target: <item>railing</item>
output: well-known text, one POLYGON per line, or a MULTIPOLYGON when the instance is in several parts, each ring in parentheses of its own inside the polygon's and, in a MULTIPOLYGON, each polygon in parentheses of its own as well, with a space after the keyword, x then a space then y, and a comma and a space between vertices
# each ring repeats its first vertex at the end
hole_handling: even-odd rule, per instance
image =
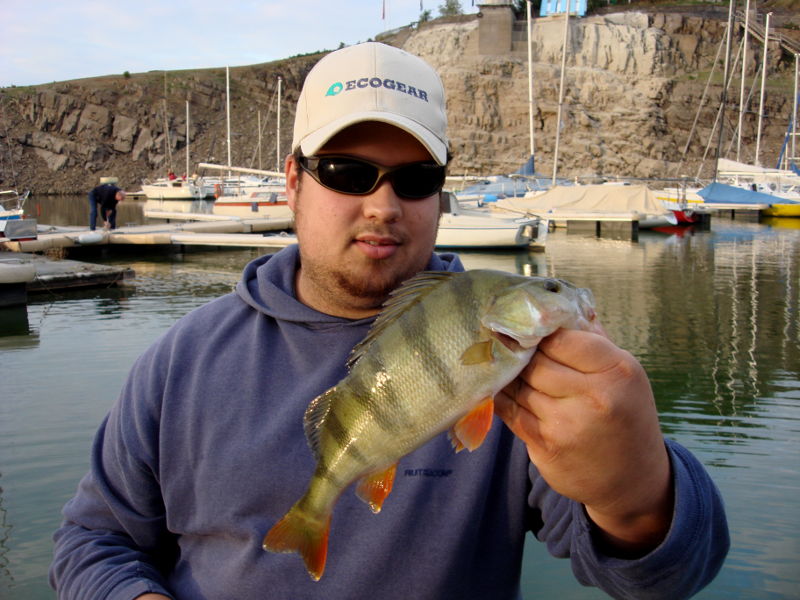
MULTIPOLYGON (((783 49, 792 54, 800 54, 800 43, 778 32, 771 31, 769 35, 770 41, 777 42, 783 49)), ((763 44, 765 33, 765 26, 751 19, 748 24, 748 33, 763 44)), ((744 11, 736 11, 736 19, 743 30, 745 26, 745 16, 744 11)))

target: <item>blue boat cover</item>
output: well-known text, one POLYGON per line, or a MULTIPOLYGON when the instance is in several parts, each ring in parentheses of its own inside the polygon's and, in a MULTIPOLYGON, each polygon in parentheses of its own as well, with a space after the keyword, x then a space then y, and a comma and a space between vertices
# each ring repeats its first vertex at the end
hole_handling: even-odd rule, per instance
POLYGON ((798 202, 792 200, 735 186, 715 182, 696 192, 707 202, 713 203, 736 204, 794 204, 798 202))

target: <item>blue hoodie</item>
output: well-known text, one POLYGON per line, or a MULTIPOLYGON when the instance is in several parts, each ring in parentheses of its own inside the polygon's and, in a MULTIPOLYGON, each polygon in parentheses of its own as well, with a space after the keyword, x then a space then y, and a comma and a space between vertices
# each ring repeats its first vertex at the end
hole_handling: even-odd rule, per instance
MULTIPOLYGON (((444 433, 400 461, 393 490, 377 516, 349 489, 342 494, 333 513, 326 570, 320 582, 311 581, 298 555, 264 552, 261 538, 303 493, 315 466, 303 432, 303 414, 310 400, 342 379, 350 349, 366 335, 373 319, 348 320, 320 313, 294 299, 294 279, 298 258, 296 246, 250 262, 236 291, 187 314, 137 360, 118 400, 98 431, 93 447, 91 468, 64 509, 64 523, 55 535, 55 554, 49 577, 62 598, 130 600, 149 591, 183 599, 409 599, 517 599, 525 534, 531 530, 556 556, 570 557, 577 579, 621 598, 679 598, 691 595, 714 578, 729 547, 727 525, 719 494, 700 463, 685 449, 668 441, 676 488, 675 516, 668 538, 650 554, 634 561, 604 557, 593 544, 590 524, 581 505, 553 492, 529 461, 525 446, 497 419, 483 444, 476 452, 455 454, 444 433)), ((428 269, 460 271, 464 268, 454 255, 433 255, 428 269)))

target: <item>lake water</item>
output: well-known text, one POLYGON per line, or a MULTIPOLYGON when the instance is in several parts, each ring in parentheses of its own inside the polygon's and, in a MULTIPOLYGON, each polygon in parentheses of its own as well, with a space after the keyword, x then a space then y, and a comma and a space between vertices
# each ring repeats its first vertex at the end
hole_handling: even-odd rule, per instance
MULTIPOLYGON (((759 224, 714 218, 711 231, 673 235, 642 232, 638 242, 591 238, 558 231, 551 235, 545 253, 461 253, 468 267, 491 267, 522 273, 556 275, 593 290, 602 322, 617 343, 634 353, 648 370, 655 392, 664 433, 693 450, 708 467, 725 497, 732 535, 732 550, 718 578, 697 598, 800 598, 800 220, 775 220, 759 224)), ((137 275, 128 287, 32 296, 27 309, 0 312, 0 598, 33 600, 54 598, 45 578, 51 555, 51 536, 60 521, 59 511, 88 467, 89 448, 95 429, 114 400, 135 357, 175 320, 193 308, 232 289, 244 264, 259 253, 254 250, 201 251, 169 255, 154 253, 96 255, 83 260, 131 266, 137 275)), ((526 554, 523 579, 524 598, 604 598, 605 594, 576 584, 567 561, 554 559, 531 537, 526 554)), ((27 209, 42 222, 65 225, 85 223, 85 198, 33 199, 27 209)), ((141 203, 125 202, 118 222, 141 222, 141 203)))

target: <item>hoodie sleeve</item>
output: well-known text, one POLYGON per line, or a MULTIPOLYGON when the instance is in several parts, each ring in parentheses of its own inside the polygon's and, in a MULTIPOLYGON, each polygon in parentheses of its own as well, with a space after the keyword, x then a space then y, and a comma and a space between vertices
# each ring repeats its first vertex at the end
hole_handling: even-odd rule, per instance
POLYGON ((50 581, 61 599, 98 598, 129 600, 147 592, 155 592, 170 596, 161 573, 171 565, 177 555, 177 545, 166 529, 165 511, 158 483, 158 404, 151 399, 161 397, 154 382, 159 378, 149 375, 159 370, 153 352, 147 352, 136 364, 117 403, 98 430, 92 449, 90 470, 80 483, 76 495, 64 506, 64 522, 55 535, 54 559, 50 569, 50 581))
POLYGON ((550 553, 559 558, 569 557, 576 577, 581 584, 599 587, 615 599, 677 599, 690 597, 711 582, 721 567, 730 545, 727 521, 720 493, 700 462, 687 450, 675 442, 667 441, 675 487, 675 502, 672 525, 664 541, 647 555, 633 560, 620 559, 603 555, 592 540, 592 525, 582 505, 555 493, 531 465, 533 488, 530 495, 530 505, 539 512, 540 518, 533 528, 537 538, 546 543, 550 553))

